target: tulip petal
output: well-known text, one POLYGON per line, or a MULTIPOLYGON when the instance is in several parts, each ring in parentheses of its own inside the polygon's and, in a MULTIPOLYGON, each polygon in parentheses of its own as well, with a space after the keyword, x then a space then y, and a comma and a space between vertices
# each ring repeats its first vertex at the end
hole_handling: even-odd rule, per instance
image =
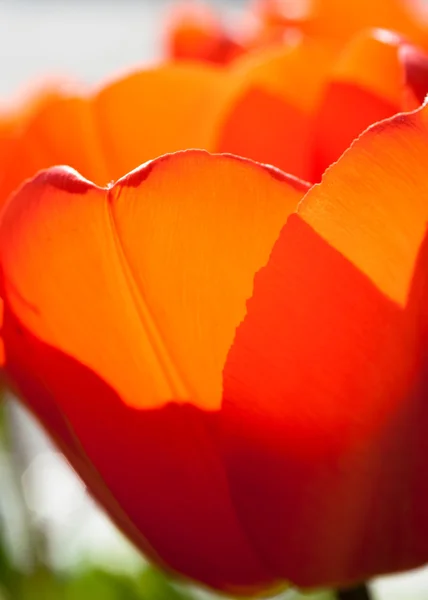
POLYGON ((255 58, 229 69, 199 64, 172 64, 149 70, 140 70, 117 79, 91 94, 76 96, 60 92, 40 102, 28 118, 0 124, 0 157, 4 158, 0 174, 0 203, 27 178, 44 168, 57 164, 69 164, 89 179, 102 186, 147 161, 167 153, 192 148, 199 148, 217 152, 237 152, 246 157, 284 167, 302 177, 308 173, 310 147, 307 142, 312 124, 309 114, 313 110, 323 78, 321 66, 326 60, 322 51, 309 46, 278 55, 255 58), (301 65, 310 56, 318 61, 317 76, 309 79, 300 74, 301 65), (290 94, 283 82, 287 75, 294 91, 290 94))
POLYGON ((312 6, 310 18, 313 24, 311 29, 323 35, 332 35, 346 40, 349 36, 366 27, 381 27, 395 31, 408 37, 416 43, 426 44, 426 38, 427 30, 416 8, 416 2, 404 0, 350 0, 344 3, 339 0, 312 0, 312 6))
POLYGON ((213 66, 194 64, 171 64, 151 70, 135 72, 104 87, 93 99, 93 110, 97 120, 103 148, 108 164, 110 178, 114 180, 145 162, 167 153, 192 148, 211 149, 213 132, 217 122, 216 118, 228 89, 226 72, 213 66))
POLYGON ((33 176, 40 170, 59 164, 69 164, 85 177, 103 186, 147 161, 166 153, 189 148, 211 149, 213 133, 217 124, 216 115, 229 91, 229 81, 226 71, 207 66, 182 64, 165 66, 157 69, 136 72, 113 81, 98 91, 90 94, 74 95, 60 88, 54 93, 46 93, 17 114, 8 110, 0 122, 0 157, 2 161, 0 172, 0 205, 26 179, 33 176))
POLYGON ((428 560, 426 485, 428 479, 427 348, 427 223, 428 107, 417 112, 398 116, 370 129, 327 171, 321 184, 313 187, 283 228, 266 267, 256 275, 253 298, 249 301, 247 315, 239 328, 224 370, 224 398, 222 414, 224 454, 233 500, 249 538, 273 571, 302 586, 329 585, 363 580, 376 574, 407 569, 421 565, 428 560))
POLYGON ((421 51, 409 45, 398 36, 390 32, 382 30, 365 30, 356 35, 343 50, 333 68, 324 95, 317 112, 314 130, 314 170, 310 175, 312 180, 319 181, 326 168, 340 156, 356 137, 372 124, 389 117, 398 112, 416 108, 422 102, 417 100, 422 94, 423 86, 428 92, 428 77, 423 78, 427 71, 425 64, 428 60, 427 56, 421 51))
POLYGON ((38 171, 56 164, 71 164, 85 176, 105 185, 109 180, 101 149, 95 129, 90 105, 85 97, 73 96, 67 93, 49 94, 40 100, 32 110, 15 119, 7 134, 0 133, 0 150, 5 156, 1 169, 1 195, 0 202, 6 200, 9 194, 26 179, 35 175, 38 171))
MULTIPOLYGON (((2 335, 8 344, 7 361, 2 360, 2 366, 7 372, 15 387, 16 391, 29 401, 28 406, 49 433, 76 471, 89 486, 92 494, 104 509, 108 511, 118 527, 140 548, 144 550, 149 557, 159 560, 140 532, 117 502, 94 466, 88 459, 74 430, 61 407, 65 405, 58 398, 55 385, 47 385, 50 376, 45 373, 47 367, 49 372, 54 368, 58 376, 53 381, 59 382, 58 375, 65 377, 64 368, 55 351, 42 344, 23 327, 10 310, 6 310, 2 330, 2 335)), ((95 378, 81 378, 78 368, 71 378, 76 388, 67 387, 67 391, 74 405, 76 398, 82 399, 86 395, 89 401, 93 388, 89 385, 95 378)), ((85 371, 81 368, 80 373, 85 371)))
POLYGON ((273 240, 307 187, 277 171, 231 157, 211 158, 207 153, 191 151, 162 158, 145 166, 121 180, 108 190, 98 188, 65 169, 47 171, 23 188, 8 205, 3 221, 1 246, 7 287, 13 295, 13 307, 18 317, 40 338, 76 358, 107 380, 128 404, 144 407, 157 406, 171 399, 199 401, 203 408, 217 408, 221 401, 221 371, 236 328, 245 312, 245 299, 251 295, 253 274, 267 260, 273 240), (31 261, 28 257, 27 245, 32 245, 31 261), (78 328, 74 314, 79 314, 78 328))
POLYGON ((305 220, 368 277, 388 297, 401 306, 405 306, 419 249, 424 238, 428 213, 425 197, 425 162, 428 140, 427 132, 428 106, 424 106, 419 110, 394 117, 370 128, 362 137, 360 142, 354 144, 341 160, 339 173, 331 167, 325 175, 323 186, 314 188, 321 204, 329 208, 329 219, 325 219, 310 208, 311 195, 302 205, 300 213, 305 215, 305 220), (341 198, 353 185, 355 190, 354 194, 346 194, 347 198, 335 203, 333 194, 341 198), (353 236, 348 235, 353 226, 359 243, 355 243, 353 236), (346 220, 348 230, 346 234, 342 225, 346 220), (379 227, 383 221, 387 227, 379 227), (377 191, 376 186, 381 189, 381 194, 377 191), (394 233, 395 229, 403 233, 394 233))
POLYGON ((405 0, 349 0, 345 3, 340 0, 308 0, 301 3, 302 9, 299 11, 293 10, 295 3, 282 0, 262 0, 260 12, 263 18, 263 3, 265 7, 264 13, 271 22, 283 23, 285 27, 295 25, 314 37, 328 37, 339 42, 345 42, 353 35, 364 28, 383 28, 397 32, 408 37, 418 44, 426 44, 427 29, 421 14, 417 7, 417 2, 405 0))
POLYGON ((181 60, 192 60, 207 61, 220 64, 226 64, 242 51, 225 29, 220 19, 210 5, 200 2, 189 1, 191 2, 182 2, 176 6, 173 6, 169 16, 167 27, 167 43, 168 53, 171 58, 181 60))
POLYGON ((331 62, 331 50, 326 46, 307 40, 292 46, 285 46, 252 54, 235 62, 231 68, 231 76, 236 80, 237 84, 218 119, 218 129, 214 149, 220 152, 230 152, 273 165, 304 179, 309 178, 310 172, 311 143, 313 133, 315 108, 320 99, 331 62), (308 65, 312 71, 308 77, 308 65))
POLYGON ((164 568, 169 568, 216 588, 245 593, 273 585, 275 580, 254 555, 243 535, 231 504, 224 472, 210 433, 215 425, 214 414, 207 416, 190 405, 171 404, 156 410, 137 410, 125 406, 116 393, 91 371, 70 357, 43 343, 22 325, 11 312, 7 310, 5 331, 8 349, 6 369, 31 409, 36 413, 95 497, 127 536, 149 557, 164 568))
MULTIPOLYGON (((72 444, 46 413, 48 404, 54 402, 102 479, 92 484, 84 458, 73 462, 106 507, 112 506, 102 486, 106 485, 129 518, 147 539, 146 546, 171 568, 219 588, 245 589, 273 583, 275 579, 256 558, 241 531, 229 497, 228 487, 214 439, 221 394, 222 367, 236 328, 245 312, 245 299, 251 295, 254 272, 267 261, 273 240, 308 186, 275 170, 237 158, 190 151, 161 158, 135 171, 108 189, 100 189, 65 168, 49 169, 24 186, 7 204, 0 227, 5 325, 6 370, 18 384, 28 402, 71 448, 72 444)), ((67 453, 73 461, 73 449, 67 453)))
POLYGON ((162 323, 161 340, 153 333, 152 343, 166 360, 180 365, 179 369, 171 369, 171 387, 166 397, 183 398, 202 398, 203 408, 217 408, 221 401, 221 371, 237 325, 244 314, 246 298, 251 295, 254 265, 267 260, 273 235, 296 206, 306 187, 291 179, 287 179, 278 171, 265 171, 258 166, 232 157, 217 158, 214 170, 206 154, 184 154, 181 166, 177 160, 174 176, 171 171, 174 162, 159 162, 150 180, 154 194, 145 186, 146 202, 139 202, 139 183, 144 172, 128 176, 119 182, 113 190, 112 215, 122 247, 137 285, 150 308, 152 321, 162 323), (171 209, 171 181, 177 181, 173 191, 175 211, 171 209), (164 353, 165 339, 170 350, 164 353), (218 188, 217 179, 222 182, 218 188))

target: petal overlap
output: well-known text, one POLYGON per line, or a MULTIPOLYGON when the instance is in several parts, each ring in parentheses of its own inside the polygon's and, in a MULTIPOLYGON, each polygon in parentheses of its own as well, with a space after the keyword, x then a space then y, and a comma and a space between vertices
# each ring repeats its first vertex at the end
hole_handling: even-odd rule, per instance
POLYGON ((316 109, 313 144, 313 170, 309 177, 318 182, 326 168, 339 157, 360 134, 369 126, 402 111, 415 109, 422 103, 428 90, 428 62, 425 53, 414 46, 410 46, 406 40, 394 33, 378 29, 362 31, 353 37, 338 56, 329 73, 323 96, 316 109))
POLYGON ((219 590, 242 594, 259 593, 289 582, 302 587, 345 586, 375 575, 418 567, 428 561, 428 406, 428 230, 428 103, 428 63, 425 24, 398 0, 365 3, 312 0, 303 14, 293 14, 288 2, 259 1, 255 36, 233 36, 207 12, 176 24, 172 61, 156 68, 138 69, 92 90, 62 90, 46 93, 24 110, 3 113, 0 122, 0 283, 2 318, 2 360, 4 373, 117 524, 139 548, 160 565, 219 590), (319 182, 311 186, 294 176, 319 182))
POLYGON ((303 586, 355 581, 383 572, 404 570, 425 563, 428 550, 423 533, 428 530, 428 513, 425 500, 427 471, 426 350, 426 230, 428 218, 425 173, 428 157, 427 107, 418 112, 393 118, 368 130, 325 174, 321 184, 312 188, 283 229, 266 266, 256 275, 254 292, 225 366, 223 416, 225 456, 233 497, 251 539, 271 568, 303 586))

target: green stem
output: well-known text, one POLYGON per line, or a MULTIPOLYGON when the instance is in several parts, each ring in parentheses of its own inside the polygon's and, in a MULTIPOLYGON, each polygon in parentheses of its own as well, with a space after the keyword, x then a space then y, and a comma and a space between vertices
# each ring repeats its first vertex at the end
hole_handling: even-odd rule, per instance
POLYGON ((356 587, 337 591, 337 600, 371 600, 371 595, 368 588, 366 584, 362 584, 356 587))

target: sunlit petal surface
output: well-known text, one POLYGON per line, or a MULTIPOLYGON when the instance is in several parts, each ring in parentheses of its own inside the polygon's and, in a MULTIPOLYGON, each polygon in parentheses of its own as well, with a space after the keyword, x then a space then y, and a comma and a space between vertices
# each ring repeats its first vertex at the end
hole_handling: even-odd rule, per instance
POLYGON ((8 204, 0 231, 4 297, 7 306, 3 330, 6 347, 6 368, 30 405, 65 446, 68 456, 104 505, 116 516, 115 501, 145 538, 131 537, 151 555, 178 571, 218 588, 245 589, 275 584, 276 576, 266 570, 248 543, 230 498, 227 481, 213 432, 222 400, 222 369, 237 326, 245 314, 245 302, 252 292, 254 273, 267 262, 273 242, 308 186, 273 169, 236 158, 191 151, 167 156, 138 169, 108 189, 98 188, 65 167, 42 173, 20 191, 8 204))

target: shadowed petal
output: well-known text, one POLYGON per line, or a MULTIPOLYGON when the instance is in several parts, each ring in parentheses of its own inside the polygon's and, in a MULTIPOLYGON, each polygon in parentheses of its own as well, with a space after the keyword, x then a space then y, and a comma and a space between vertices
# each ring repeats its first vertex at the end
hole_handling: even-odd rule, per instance
POLYGON ((365 30, 356 35, 343 50, 333 67, 329 77, 329 81, 314 120, 314 146, 312 180, 319 181, 325 169, 340 156, 356 137, 372 124, 389 117, 398 112, 417 108, 423 100, 424 93, 428 92, 428 57, 420 50, 410 45, 397 35, 383 30, 365 30))
POLYGON ((273 571, 303 586, 351 582, 382 573, 417 567, 428 560, 427 458, 428 454, 426 394, 427 387, 426 232, 428 217, 426 168, 428 164, 427 108, 378 124, 362 136, 326 173, 321 184, 312 188, 282 231, 267 264, 258 274, 246 317, 239 328, 224 371, 224 398, 222 416, 225 458, 234 502, 248 535, 273 571))
POLYGON ((237 82, 236 88, 220 114, 214 146, 215 150, 230 152, 274 165, 299 177, 309 178, 311 163, 311 145, 314 125, 315 109, 320 99, 332 59, 330 47, 309 41, 300 42, 293 46, 286 46, 252 54, 237 61, 230 69, 237 82))

